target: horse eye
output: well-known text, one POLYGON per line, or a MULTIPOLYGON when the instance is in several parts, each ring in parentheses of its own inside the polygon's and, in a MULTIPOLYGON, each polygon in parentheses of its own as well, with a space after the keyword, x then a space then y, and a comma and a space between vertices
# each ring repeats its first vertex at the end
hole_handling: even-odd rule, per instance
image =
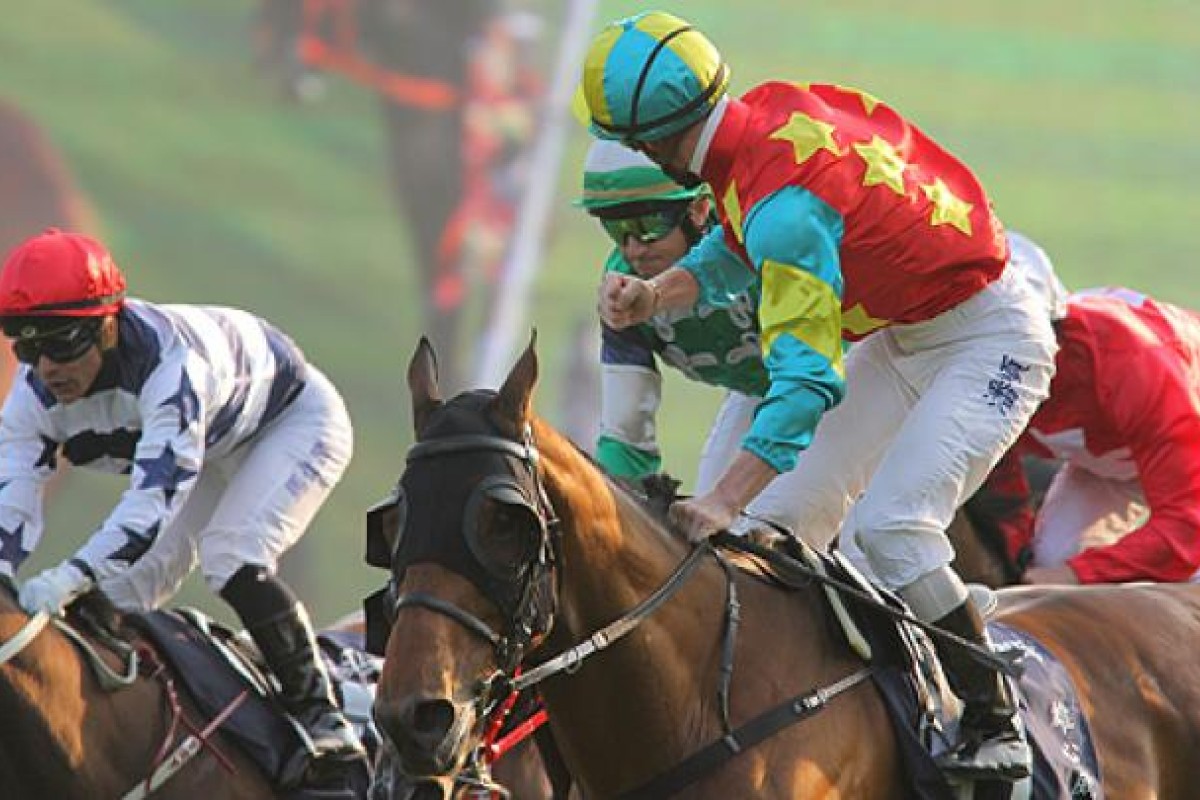
POLYGON ((492 502, 484 513, 476 544, 479 556, 489 570, 511 574, 521 572, 533 558, 540 541, 540 525, 533 511, 526 506, 497 502, 492 502))

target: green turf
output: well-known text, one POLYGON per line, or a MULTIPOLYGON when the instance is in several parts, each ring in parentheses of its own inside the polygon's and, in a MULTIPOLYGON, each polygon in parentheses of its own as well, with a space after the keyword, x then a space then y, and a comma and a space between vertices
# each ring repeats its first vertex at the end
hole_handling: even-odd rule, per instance
MULTIPOLYGON (((285 327, 344 391, 358 430, 356 460, 297 555, 284 564, 324 620, 353 607, 379 578, 359 564, 363 509, 393 482, 410 432, 402 371, 416 341, 419 310, 405 230, 389 202, 376 108, 367 92, 334 79, 324 102, 306 108, 287 104, 254 69, 250 52, 251 1, 175 3, 158 0, 42 0, 11 5, 0 29, 0 96, 17 101, 48 130, 99 213, 101 228, 141 296, 162 301, 227 303, 259 311, 285 327)), ((733 65, 735 91, 769 78, 830 81, 860 86, 895 105, 971 163, 989 187, 1003 219, 1043 241, 1071 287, 1122 281, 1175 302, 1200 307, 1200 284, 1191 277, 1200 259, 1200 208, 1193 191, 1200 167, 1200 8, 1195 2, 923 0, 848 0, 837 4, 695 0, 671 5, 711 34, 733 65)), ((539 408, 553 418, 565 373, 566 334, 590 314, 605 238, 568 203, 587 138, 576 130, 568 148, 547 265, 531 303, 545 358, 539 408)), ((662 429, 669 469, 689 477, 717 400, 716 393, 669 379, 662 429)), ((51 511, 47 545, 34 563, 45 564, 77 545, 122 487, 119 480, 76 477, 51 511)), ((638 4, 608 0, 600 10, 606 19, 636 10, 638 4)), ((204 597, 193 581, 184 599, 204 597)), ((543 1, 552 19, 562 14, 557 5, 543 1)))

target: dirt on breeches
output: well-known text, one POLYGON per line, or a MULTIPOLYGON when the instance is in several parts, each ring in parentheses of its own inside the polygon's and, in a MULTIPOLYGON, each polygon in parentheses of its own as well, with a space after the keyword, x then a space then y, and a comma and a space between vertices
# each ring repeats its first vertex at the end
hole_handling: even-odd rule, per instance
MULTIPOLYGON (((97 227, 94 212, 75 182, 65 159, 53 144, 47 133, 13 102, 0 97, 0 251, 5 256, 21 241, 49 226, 94 233, 97 227)), ((0 393, 7 395, 14 367, 11 351, 4 346, 0 351, 0 393)))

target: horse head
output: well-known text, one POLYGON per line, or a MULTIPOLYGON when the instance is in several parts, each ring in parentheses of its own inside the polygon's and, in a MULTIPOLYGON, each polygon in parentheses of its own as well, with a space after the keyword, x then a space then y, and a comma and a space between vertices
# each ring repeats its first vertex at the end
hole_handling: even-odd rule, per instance
POLYGON ((397 617, 385 653, 395 668, 380 688, 375 718, 395 748, 402 769, 411 776, 438 777, 458 772, 472 752, 480 723, 505 695, 507 683, 530 647, 548 632, 554 615, 554 579, 557 556, 556 525, 538 469, 538 452, 532 441, 531 398, 537 375, 537 359, 532 342, 499 391, 469 391, 445 402, 440 396, 432 349, 423 339, 408 370, 416 438, 392 502, 385 537, 392 575, 390 611, 397 617))

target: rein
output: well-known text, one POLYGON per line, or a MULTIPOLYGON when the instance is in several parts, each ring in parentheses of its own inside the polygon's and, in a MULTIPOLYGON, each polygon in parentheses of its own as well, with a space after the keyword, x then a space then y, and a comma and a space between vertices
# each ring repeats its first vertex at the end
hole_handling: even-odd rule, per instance
POLYGON ((47 625, 50 621, 50 614, 43 610, 31 616, 18 632, 0 647, 0 665, 6 663, 28 646, 47 625))
MULTIPOLYGON (((474 615, 449 602, 425 592, 395 596, 392 605, 393 615, 404 607, 419 607, 444 615, 491 644, 500 657, 501 668, 478 688, 474 702, 485 719, 497 708, 504 709, 505 699, 556 675, 574 673, 585 660, 625 637, 680 590, 695 572, 705 555, 712 555, 725 573, 727 589, 717 693, 723 736, 635 789, 621 796, 630 800, 647 800, 674 795, 706 773, 781 730, 822 711, 831 700, 865 682, 875 670, 868 665, 832 683, 791 698, 733 730, 730 720, 729 700, 740 611, 733 568, 709 539, 696 543, 665 581, 651 594, 625 614, 567 650, 522 673, 518 666, 529 638, 523 635, 514 644, 474 615), (516 659, 505 667, 505 657, 516 659)), ((529 470, 534 484, 538 515, 542 518, 543 541, 541 551, 558 552, 558 524, 537 468, 538 454, 527 425, 522 443, 493 435, 476 434, 453 436, 418 443, 409 450, 408 461, 480 451, 491 451, 517 457, 529 470)), ((529 632, 522 622, 527 613, 526 602, 535 579, 527 577, 522 593, 523 601, 508 624, 515 630, 529 632)), ((393 560, 392 586, 397 579, 393 560)), ((556 558, 548 566, 553 576, 556 558)))
POLYGON ((165 699, 171 714, 171 721, 163 740, 153 758, 149 775, 123 796, 120 800, 143 800, 153 793, 207 747, 221 766, 231 773, 236 771, 231 761, 211 740, 215 732, 247 698, 247 692, 243 692, 203 727, 193 724, 186 716, 173 679, 152 649, 145 645, 133 647, 113 638, 103 637, 120 658, 123 654, 126 664, 123 673, 115 670, 100 655, 91 641, 65 620, 43 610, 32 615, 16 634, 0 646, 0 665, 5 664, 21 652, 51 623, 76 647, 85 663, 90 667, 102 691, 110 693, 132 685, 143 673, 142 666, 149 665, 154 669, 146 675, 163 685, 165 699), (179 727, 186 728, 189 734, 172 749, 179 727))

